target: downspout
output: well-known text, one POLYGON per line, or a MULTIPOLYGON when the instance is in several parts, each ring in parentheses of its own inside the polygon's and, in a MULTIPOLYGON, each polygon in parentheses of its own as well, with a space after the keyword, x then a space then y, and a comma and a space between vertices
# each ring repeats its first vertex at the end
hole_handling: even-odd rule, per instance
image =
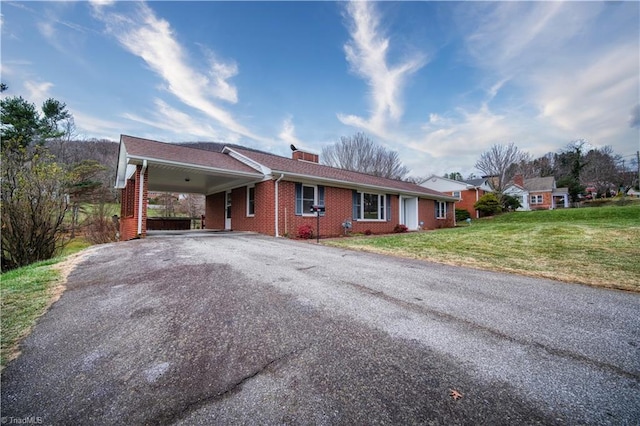
POLYGON ((284 176, 284 174, 280 174, 282 175, 275 181, 275 237, 280 237, 279 232, 279 202, 278 204, 279 196, 279 185, 280 180, 282 180, 284 176))
POLYGON ((137 235, 140 237, 142 233, 142 221, 144 190, 144 175, 146 171, 147 167, 147 159, 143 160, 143 164, 140 175, 139 196, 138 222, 137 235))

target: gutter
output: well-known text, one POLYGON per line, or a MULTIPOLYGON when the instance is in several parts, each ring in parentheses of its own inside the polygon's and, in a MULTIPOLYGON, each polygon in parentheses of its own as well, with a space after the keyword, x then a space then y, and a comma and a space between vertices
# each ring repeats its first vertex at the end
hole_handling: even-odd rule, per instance
POLYGON ((142 221, 144 190, 144 175, 146 171, 147 167, 147 161, 148 160, 144 159, 140 175, 139 196, 138 222, 137 235, 141 237, 142 231, 142 221))
POLYGON ((278 205, 279 195, 279 182, 285 177, 284 173, 281 173, 280 177, 275 181, 275 233, 275 237, 280 237, 279 232, 279 209, 278 205))

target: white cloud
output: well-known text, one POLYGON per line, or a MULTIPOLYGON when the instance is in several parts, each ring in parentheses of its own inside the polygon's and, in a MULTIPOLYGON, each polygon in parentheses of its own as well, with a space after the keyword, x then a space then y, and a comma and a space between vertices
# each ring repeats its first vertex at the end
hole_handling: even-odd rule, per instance
POLYGON ((463 99, 458 107, 448 111, 432 111, 419 133, 415 131, 409 146, 433 161, 442 172, 456 170, 451 166, 459 163, 473 165, 481 153, 494 144, 514 142, 520 149, 537 156, 557 151, 573 139, 586 138, 595 146, 612 145, 615 151, 622 153, 637 149, 637 132, 629 127, 629 110, 637 103, 640 90, 640 52, 637 34, 637 23, 633 26, 633 16, 638 17, 638 4, 624 3, 611 7, 601 3, 517 2, 467 3, 458 12, 464 17, 458 25, 465 41, 469 64, 477 70, 479 88, 486 93, 485 99, 473 100, 463 99))
POLYGON ((361 1, 348 2, 347 12, 352 22, 350 30, 351 39, 344 47, 346 58, 355 74, 361 77, 367 82, 370 91, 371 115, 368 119, 354 115, 338 114, 339 120, 347 125, 358 127, 381 137, 388 137, 387 124, 396 123, 403 116, 402 91, 408 77, 422 67, 426 62, 423 55, 414 55, 393 67, 388 63, 387 55, 390 43, 379 28, 380 19, 373 3, 361 1))
POLYGON ((196 138, 203 138, 210 141, 220 139, 219 133, 207 123, 203 120, 196 119, 191 115, 185 113, 171 106, 161 99, 155 99, 154 103, 157 108, 151 113, 152 119, 129 113, 122 114, 123 117, 133 121, 167 131, 174 134, 179 133, 181 138, 195 137, 196 138))
POLYGON ((287 143, 297 145, 301 145, 301 141, 295 136, 295 127, 292 120, 293 120, 291 116, 284 119, 282 126, 282 129, 278 137, 283 141, 287 143))
POLYGON ((44 101, 51 97, 50 93, 50 89, 54 86, 52 82, 38 82, 27 80, 23 83, 24 88, 27 92, 25 97, 31 102, 38 106, 42 105, 44 101))
POLYGON ((232 135, 237 134, 262 142, 267 140, 253 133, 235 119, 231 113, 218 105, 215 100, 237 102, 236 88, 227 81, 237 73, 237 66, 233 62, 226 63, 215 59, 214 55, 209 55, 210 67, 206 74, 190 66, 186 51, 177 40, 169 22, 156 16, 145 3, 137 5, 136 13, 127 16, 109 12, 103 7, 94 7, 95 15, 105 23, 109 32, 130 52, 142 58, 152 70, 160 76, 166 84, 166 90, 186 105, 202 112, 216 121, 232 135))

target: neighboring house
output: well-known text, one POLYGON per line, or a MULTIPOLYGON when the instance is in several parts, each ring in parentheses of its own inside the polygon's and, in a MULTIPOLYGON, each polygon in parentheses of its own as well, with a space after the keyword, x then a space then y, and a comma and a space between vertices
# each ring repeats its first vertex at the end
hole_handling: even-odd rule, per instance
POLYGON ((640 198, 640 191, 633 189, 635 188, 631 188, 627 191, 626 195, 631 197, 640 198))
POLYGON ((219 152, 204 150, 122 135, 120 142, 116 187, 122 189, 120 239, 125 240, 146 236, 146 207, 148 191, 163 191, 204 194, 206 198, 205 228, 243 230, 278 236, 296 236, 299 226, 307 224, 316 227, 316 215, 309 210, 313 205, 324 205, 326 210, 320 219, 320 235, 325 236, 337 236, 344 233, 343 223, 351 222, 351 232, 391 233, 397 224, 405 224, 410 230, 429 229, 455 226, 454 204, 456 198, 412 183, 343 170, 319 164, 318 155, 298 150, 293 151, 291 159, 235 145, 222 145, 219 152))
POLYGON ((464 181, 458 181, 436 176, 432 176, 419 185, 427 188, 449 194, 459 199, 455 206, 455 208, 464 209, 468 211, 471 217, 480 218, 479 211, 475 210, 474 205, 485 193, 493 191, 487 178, 482 178, 464 181))
POLYGON ((521 207, 516 210, 522 211, 546 209, 565 208, 569 207, 569 197, 568 188, 557 188, 555 179, 553 176, 537 178, 523 179, 522 175, 516 175, 511 183, 504 189, 504 194, 510 195, 516 198, 520 201, 521 207))

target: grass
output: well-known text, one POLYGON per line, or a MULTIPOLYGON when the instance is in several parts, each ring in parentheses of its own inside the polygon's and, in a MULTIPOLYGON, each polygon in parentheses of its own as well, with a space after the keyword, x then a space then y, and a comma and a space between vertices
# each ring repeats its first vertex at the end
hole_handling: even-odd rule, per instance
POLYGON ((476 220, 470 225, 441 230, 374 237, 359 237, 330 240, 326 244, 336 246, 490 270, 516 273, 524 275, 640 292, 640 205, 635 204, 622 207, 617 206, 510 213, 491 218, 476 220))
POLYGON ((7 362, 15 357, 18 353, 18 344, 29 332, 36 322, 37 318, 44 314, 58 290, 61 274, 54 266, 70 255, 78 252, 91 245, 85 239, 77 238, 67 244, 60 256, 0 274, 0 368, 4 368, 7 362))

